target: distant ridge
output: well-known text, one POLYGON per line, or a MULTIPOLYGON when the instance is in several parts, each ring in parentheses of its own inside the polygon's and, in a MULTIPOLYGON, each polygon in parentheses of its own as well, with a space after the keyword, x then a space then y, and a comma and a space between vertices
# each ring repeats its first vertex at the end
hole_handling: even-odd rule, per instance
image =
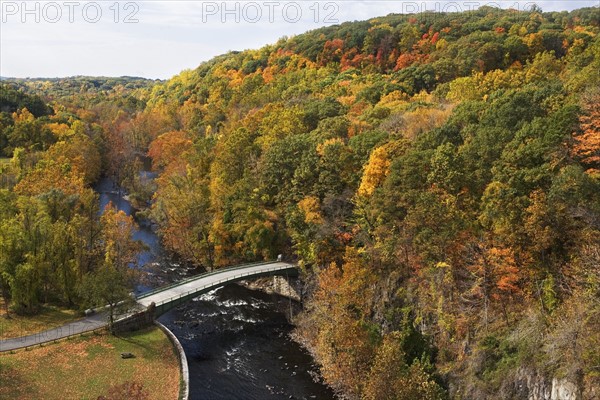
POLYGON ((19 81, 56 81, 67 80, 90 79, 112 79, 135 80, 140 80, 151 81, 155 82, 164 80, 158 79, 154 79, 135 76, 130 76, 126 75, 113 77, 111 76, 98 76, 78 75, 73 76, 63 77, 30 77, 22 78, 12 77, 0 76, 0 80, 19 81))

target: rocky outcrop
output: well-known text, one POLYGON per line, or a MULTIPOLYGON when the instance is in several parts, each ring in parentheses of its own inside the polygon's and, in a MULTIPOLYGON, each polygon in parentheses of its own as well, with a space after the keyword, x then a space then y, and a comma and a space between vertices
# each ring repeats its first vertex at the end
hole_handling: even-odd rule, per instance
POLYGON ((565 379, 560 379, 554 378, 552 381, 551 389, 551 393, 550 400, 578 400, 582 398, 580 392, 579 388, 573 383, 565 379))
POLYGON ((270 294, 273 293, 290 298, 301 303, 302 299, 302 284, 300 280, 292 277, 288 278, 281 276, 274 276, 271 277, 239 282, 244 286, 254 290, 260 290, 270 294))
POLYGON ((518 399, 537 400, 584 400, 580 388, 573 382, 565 378, 554 378, 550 379, 537 372, 522 368, 517 373, 511 396, 518 399))

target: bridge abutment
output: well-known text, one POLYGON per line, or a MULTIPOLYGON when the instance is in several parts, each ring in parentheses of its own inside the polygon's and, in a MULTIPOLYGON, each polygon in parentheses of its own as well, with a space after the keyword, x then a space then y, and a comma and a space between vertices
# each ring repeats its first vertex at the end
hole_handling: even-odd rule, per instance
POLYGON ((155 314, 156 308, 154 303, 153 303, 145 309, 127 317, 117 321, 113 325, 113 333, 118 333, 134 331, 145 328, 154 324, 155 314))
POLYGON ((275 276, 268 277, 239 282, 250 289, 263 291, 270 294, 277 294, 302 303, 302 283, 297 277, 275 276))

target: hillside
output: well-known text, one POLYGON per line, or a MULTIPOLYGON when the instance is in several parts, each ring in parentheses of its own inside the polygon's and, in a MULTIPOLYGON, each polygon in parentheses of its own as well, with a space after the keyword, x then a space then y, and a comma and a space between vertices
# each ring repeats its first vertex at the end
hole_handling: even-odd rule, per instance
MULTIPOLYGON (((46 99, 64 107, 61 122, 69 129, 81 123, 81 133, 95 142, 105 170, 128 188, 136 204, 155 220, 165 245, 193 265, 212 268, 284 254, 300 262, 307 293, 304 312, 296 318, 297 336, 313 353, 328 384, 349 399, 489 399, 520 398, 550 390, 574 391, 581 398, 595 398, 600 386, 600 9, 590 8, 561 13, 524 12, 483 7, 473 13, 394 15, 319 29, 259 49, 227 53, 164 82, 135 86, 127 98, 113 90, 107 96, 57 97, 45 92, 46 99), (158 175, 155 184, 139 180, 140 154, 148 154, 158 175)), ((34 168, 15 172, 11 182, 22 195, 33 194, 21 180, 36 173, 34 168)), ((4 151, 31 146, 30 142, 11 144, 9 134, 4 151)), ((3 114, 17 125, 23 116, 3 114)))
POLYGON ((554 376, 576 384, 591 399, 591 389, 598 386, 599 266, 598 96, 599 76, 598 8, 566 13, 523 13, 483 8, 474 13, 452 14, 395 15, 317 30, 257 50, 226 54, 151 89, 146 114, 167 116, 154 132, 149 152, 160 175, 152 212, 169 247, 196 264, 214 266, 272 256, 284 250, 301 262, 312 291, 304 314, 298 318, 298 334, 317 357, 327 382, 350 398, 438 398, 447 393, 453 398, 520 398, 533 382, 547 388, 554 376))

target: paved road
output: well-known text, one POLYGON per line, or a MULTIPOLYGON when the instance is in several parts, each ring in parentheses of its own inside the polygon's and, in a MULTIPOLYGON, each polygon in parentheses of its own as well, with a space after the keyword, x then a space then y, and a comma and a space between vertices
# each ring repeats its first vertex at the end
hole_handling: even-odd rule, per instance
POLYGON ((62 326, 30 335, 11 339, 0 340, 0 352, 7 351, 40 344, 58 339, 64 338, 68 336, 87 332, 107 325, 107 315, 104 313, 99 313, 67 324, 62 326))
POLYGON ((181 295, 185 296, 208 288, 215 288, 223 285, 236 279, 246 276, 250 278, 255 275, 295 268, 294 265, 283 262, 272 262, 228 270, 220 271, 213 274, 208 274, 169 288, 138 299, 138 303, 147 307, 153 302, 157 305, 167 302, 171 299, 176 298, 181 295))
MULTIPOLYGON (((215 288, 244 277, 249 277, 294 268, 294 265, 282 262, 271 262, 219 271, 210 274, 206 274, 167 288, 138 299, 138 303, 146 307, 153 302, 157 305, 164 303, 169 303, 171 299, 176 298, 181 295, 186 296, 204 289, 215 288)), ((74 322, 52 329, 27 336, 3 340, 0 341, 0 352, 38 345, 47 342, 90 331, 107 325, 107 318, 106 313, 99 313, 74 322)))

